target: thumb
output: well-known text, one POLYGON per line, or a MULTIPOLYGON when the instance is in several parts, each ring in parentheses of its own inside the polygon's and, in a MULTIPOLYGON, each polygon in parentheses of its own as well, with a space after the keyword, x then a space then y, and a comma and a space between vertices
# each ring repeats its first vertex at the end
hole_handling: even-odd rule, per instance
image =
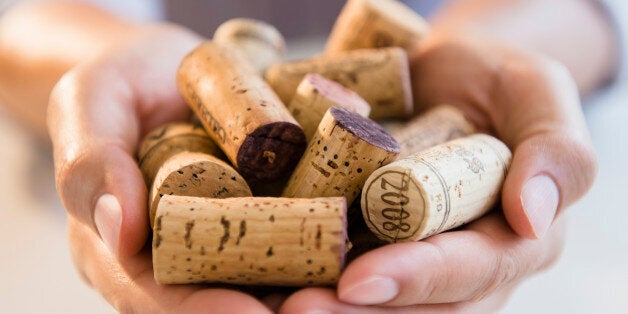
POLYGON ((135 35, 113 47, 106 53, 80 65, 64 75, 52 92, 48 112, 48 126, 54 149, 57 187, 61 199, 69 214, 96 231, 112 252, 122 258, 136 254, 145 244, 148 233, 147 193, 144 181, 133 156, 140 136, 143 132, 166 122, 183 119, 189 115, 189 110, 178 93, 174 78, 180 59, 201 40, 194 34, 174 26, 159 25, 137 29, 135 35))
POLYGON ((495 95, 494 103, 499 106, 493 117, 494 126, 499 136, 515 149, 510 171, 505 181, 502 197, 504 213, 510 225, 517 234, 529 238, 539 238, 543 236, 560 210, 572 204, 586 193, 591 186, 597 173, 597 163, 581 108, 576 84, 564 67, 552 61, 539 58, 530 63, 511 63, 502 70, 500 87, 495 95))
MULTIPOLYGON (((88 78, 80 71, 74 71, 65 75, 52 92, 48 114, 48 124, 54 150, 57 190, 68 213, 87 225, 95 229, 112 252, 117 255, 133 255, 143 247, 148 233, 145 204, 147 192, 140 172, 133 157, 134 148, 139 136, 139 127, 131 106, 121 105, 127 103, 124 93, 116 93, 116 85, 105 85, 109 93, 105 96, 93 92, 100 83, 88 78)), ((98 80, 105 80, 107 76, 100 72, 98 80)))
POLYGON ((593 183, 597 170, 597 163, 581 108, 577 87, 572 77, 565 67, 542 56, 501 44, 490 39, 476 36, 444 34, 436 34, 427 39, 412 56, 413 84, 416 103, 423 106, 445 103, 459 106, 480 129, 489 130, 503 140, 514 151, 513 160, 502 193, 502 207, 509 224, 514 231, 521 236, 529 238, 540 238, 551 224, 556 214, 583 196, 593 183))

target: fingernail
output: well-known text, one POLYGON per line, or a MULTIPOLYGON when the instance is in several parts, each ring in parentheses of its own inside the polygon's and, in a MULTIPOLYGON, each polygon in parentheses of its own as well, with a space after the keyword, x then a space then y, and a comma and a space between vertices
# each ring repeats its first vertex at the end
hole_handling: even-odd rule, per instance
POLYGON ((339 298, 343 301, 358 305, 371 305, 384 303, 391 300, 397 296, 399 289, 398 284, 393 279, 384 277, 372 277, 367 279, 339 292, 339 298))
POLYGON ((525 212, 537 238, 542 238, 549 228, 553 220, 556 213, 559 201, 559 193, 556 185, 552 179, 546 175, 538 175, 528 180, 523 187, 521 197, 522 204, 525 212))
POLYGON ((122 212, 121 207, 116 197, 110 194, 104 194, 97 201, 94 212, 94 220, 98 231, 102 239, 111 252, 117 254, 120 231, 122 219, 122 212))

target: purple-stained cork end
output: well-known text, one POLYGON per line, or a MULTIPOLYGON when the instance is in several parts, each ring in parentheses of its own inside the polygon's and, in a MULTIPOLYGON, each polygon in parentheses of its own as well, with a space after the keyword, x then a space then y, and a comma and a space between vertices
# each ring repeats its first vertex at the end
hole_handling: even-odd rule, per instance
POLYGON ((375 122, 356 113, 352 112, 340 107, 332 107, 330 110, 331 115, 333 116, 337 124, 357 137, 370 144, 391 153, 400 153, 400 147, 398 143, 385 129, 375 122))
POLYGON ((306 141, 305 136, 301 127, 292 123, 286 122, 278 122, 265 125, 257 129, 252 133, 247 136, 238 152, 237 159, 237 166, 240 173, 247 181, 254 182, 273 181, 289 175, 296 166, 304 152, 306 147, 306 141))

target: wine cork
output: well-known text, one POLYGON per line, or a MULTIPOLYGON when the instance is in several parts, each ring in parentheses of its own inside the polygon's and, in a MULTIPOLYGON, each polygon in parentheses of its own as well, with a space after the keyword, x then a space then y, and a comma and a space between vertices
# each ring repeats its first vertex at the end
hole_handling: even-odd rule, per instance
POLYGON ((236 18, 227 21, 219 26, 216 31, 213 38, 215 42, 222 44, 229 44, 234 46, 242 52, 258 73, 263 74, 268 67, 282 60, 285 52, 285 40, 279 31, 271 25, 258 20, 245 18, 236 18))
POLYGON ((240 197, 252 196, 251 190, 245 181, 233 168, 223 161, 211 155, 191 152, 181 152, 168 159, 159 169, 149 193, 149 209, 151 226, 153 225, 156 210, 161 198, 166 195, 191 196, 219 198, 240 197))
POLYGON ((370 230, 380 239, 391 242, 416 241, 462 225, 482 216, 499 200, 500 192, 511 161, 511 152, 502 142, 488 135, 479 134, 455 140, 433 147, 415 155, 397 161, 379 169, 370 176, 365 185, 361 200, 363 216, 370 230))
POLYGON ((307 73, 316 73, 339 83, 349 89, 354 91, 367 101, 371 107, 370 117, 374 119, 397 118, 407 118, 412 114, 413 108, 409 69, 407 55, 402 48, 392 48, 355 50, 331 55, 318 56, 311 59, 280 64, 270 67, 266 74, 266 79, 284 102, 289 104, 294 96, 298 86, 307 73))
POLYGON ((332 107, 324 116, 315 135, 307 148, 306 152, 293 173, 282 195, 286 197, 321 197, 344 196, 350 204, 359 194, 365 181, 373 171, 395 160, 399 152, 398 143, 382 128, 374 122, 357 114, 342 108, 332 107))
POLYGON ((299 85, 295 95, 287 108, 302 127, 308 142, 312 139, 324 115, 328 109, 335 106, 344 108, 357 113, 364 117, 368 117, 370 113, 371 109, 367 102, 354 92, 333 81, 327 79, 318 74, 307 74, 299 85))
POLYGON ((201 120, 207 132, 236 167, 245 179, 253 181, 274 180, 288 175, 297 163, 306 146, 305 137, 301 128, 276 95, 237 50, 208 41, 202 44, 184 58, 178 73, 177 82, 182 95, 201 120))
POLYGON ((174 155, 184 151, 197 152, 204 153, 216 156, 224 156, 221 151, 206 133, 202 126, 189 123, 180 122, 176 122, 161 126, 148 133, 141 142, 138 152, 138 164, 148 187, 150 187, 159 169, 164 163, 168 159, 174 155))
POLYGON ((296 199, 274 198, 245 198, 215 199, 165 196, 159 206, 153 237, 153 267, 156 281, 161 284, 222 283, 248 285, 299 286, 332 285, 337 282, 344 263, 346 231, 346 203, 344 198, 296 199))
POLYGON ((396 128, 391 131, 391 135, 398 141, 401 148, 401 152, 398 158, 401 159, 417 153, 434 146, 454 139, 470 135, 476 131, 474 125, 467 119, 462 111, 452 106, 445 105, 435 107, 405 123, 400 128, 396 128))
POLYGON ((424 19, 407 6, 396 0, 349 0, 343 9, 334 26, 325 49, 326 55, 355 49, 399 46, 409 52, 413 50, 416 46, 429 32, 429 25, 424 19))

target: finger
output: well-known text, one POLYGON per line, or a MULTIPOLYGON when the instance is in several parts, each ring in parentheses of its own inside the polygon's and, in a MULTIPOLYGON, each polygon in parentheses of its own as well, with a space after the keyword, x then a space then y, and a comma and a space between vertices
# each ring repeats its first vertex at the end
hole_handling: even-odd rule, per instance
MULTIPOLYGON (((112 53, 80 66, 65 75, 55 88, 51 96, 48 115, 48 124, 54 150, 57 186, 62 202, 69 213, 97 231, 109 248, 116 254, 128 256, 138 252, 144 245, 148 231, 146 207, 146 188, 133 156, 140 136, 147 129, 170 119, 183 119, 189 112, 178 94, 174 80, 177 63, 195 41, 189 36, 177 41, 176 47, 148 49, 157 38, 146 35, 132 44, 112 53), (141 51, 156 51, 146 58, 141 58, 141 51)), ((176 34, 159 32, 165 42, 176 34)))
POLYGON ((347 303, 363 305, 383 304, 389 306, 405 306, 416 304, 452 303, 481 300, 504 287, 553 263, 558 257, 562 249, 564 229, 561 223, 554 227, 545 240, 533 240, 522 238, 513 233, 500 213, 493 213, 470 225, 464 230, 445 233, 429 238, 424 241, 392 244, 367 253, 357 259, 347 267, 339 281, 338 288, 339 299, 347 303))
POLYGON ((73 258, 83 278, 104 296, 107 301, 118 311, 122 313, 266 313, 270 312, 264 305, 249 295, 237 291, 224 289, 209 289, 200 287, 178 285, 172 286, 165 286, 159 285, 154 281, 150 254, 146 252, 126 259, 117 259, 104 245, 95 232, 69 215, 68 226, 73 258))
POLYGON ((364 306, 349 304, 343 302, 337 298, 333 290, 328 289, 314 288, 305 289, 298 292, 287 299, 278 313, 288 313, 292 314, 305 313, 328 313, 359 314, 382 313, 474 313, 493 313, 502 307, 514 288, 509 287, 486 299, 481 301, 420 305, 414 305, 403 307, 364 306))
POLYGON ((597 172, 597 163, 581 108, 575 83, 564 67, 545 60, 539 60, 537 65, 511 65, 504 75, 504 86, 512 86, 498 94, 496 102, 505 104, 504 113, 495 115, 495 123, 498 134, 514 149, 513 161, 503 189, 502 200, 505 215, 510 225, 519 235, 529 238, 540 238, 545 234, 558 211, 569 206, 580 198, 590 189, 597 172))
POLYGON ((413 57, 413 84, 418 106, 422 107, 443 103, 451 103, 464 109, 468 115, 482 130, 495 133, 514 151, 514 156, 502 195, 502 203, 507 220, 516 233, 527 238, 538 238, 543 236, 559 210, 568 206, 584 195, 593 182, 598 168, 580 105, 576 84, 563 66, 539 56, 515 50, 478 38, 457 38, 450 36, 437 37, 427 42, 413 57))

